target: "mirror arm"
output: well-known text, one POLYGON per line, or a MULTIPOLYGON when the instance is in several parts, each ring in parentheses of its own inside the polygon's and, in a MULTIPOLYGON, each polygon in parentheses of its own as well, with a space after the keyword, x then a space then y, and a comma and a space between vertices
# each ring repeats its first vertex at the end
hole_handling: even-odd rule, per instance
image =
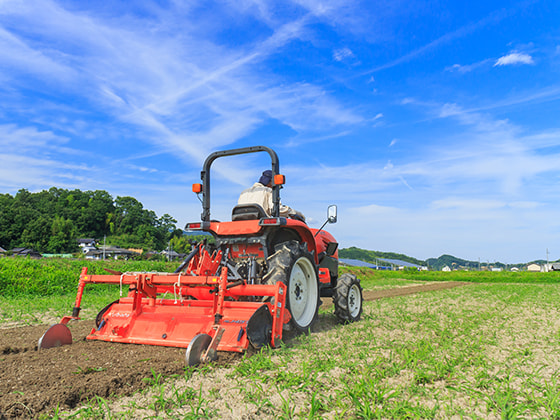
POLYGON ((314 236, 315 237, 321 232, 327 223, 329 223, 329 219, 327 219, 323 224, 319 230, 318 230, 314 236))

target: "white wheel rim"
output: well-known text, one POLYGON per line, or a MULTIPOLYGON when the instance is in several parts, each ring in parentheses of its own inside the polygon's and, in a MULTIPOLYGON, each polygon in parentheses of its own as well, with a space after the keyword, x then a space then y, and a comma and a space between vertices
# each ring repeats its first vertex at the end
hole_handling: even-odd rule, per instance
POLYGON ((290 275, 288 295, 290 306, 290 312, 295 322, 302 327, 309 325, 314 319, 316 309, 318 294, 318 288, 314 268, 310 261, 306 257, 301 257, 295 262, 290 275))
POLYGON ((354 318, 358 316, 360 312, 361 304, 361 296, 360 291, 358 285, 353 284, 349 290, 348 299, 348 308, 350 315, 354 318))

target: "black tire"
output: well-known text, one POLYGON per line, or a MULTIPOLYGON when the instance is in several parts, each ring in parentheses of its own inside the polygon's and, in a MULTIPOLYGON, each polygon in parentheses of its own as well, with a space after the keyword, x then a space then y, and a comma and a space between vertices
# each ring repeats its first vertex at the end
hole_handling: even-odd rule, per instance
POLYGON ((275 284, 280 281, 287 285, 286 307, 290 312, 292 318, 290 322, 295 329, 301 332, 307 332, 317 318, 319 303, 319 289, 317 269, 312 254, 307 250, 307 246, 296 241, 290 241, 278 245, 274 254, 267 259, 268 271, 262 282, 266 284, 275 284))
POLYGON ((358 321, 360 318, 362 311, 363 298, 362 293, 362 288, 360 284, 360 280, 354 275, 346 272, 339 277, 333 293, 333 300, 335 308, 335 314, 341 321, 346 323, 358 321))

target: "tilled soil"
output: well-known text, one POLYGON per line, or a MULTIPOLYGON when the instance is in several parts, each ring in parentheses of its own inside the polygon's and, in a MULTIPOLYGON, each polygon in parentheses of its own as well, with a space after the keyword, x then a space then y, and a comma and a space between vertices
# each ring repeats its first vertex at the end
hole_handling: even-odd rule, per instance
POLYGON ((375 291, 363 291, 363 297, 365 301, 371 301, 379 299, 393 297, 409 295, 417 293, 440 290, 449 289, 473 283, 461 282, 440 282, 436 283, 424 284, 397 288, 375 291))
MULTIPOLYGON (((69 323, 73 338, 73 345, 37 351, 38 340, 47 329, 48 325, 0 329, 0 420, 15 418, 36 418, 41 415, 50 414, 58 407, 62 410, 72 409, 97 396, 104 398, 115 396, 129 395, 149 385, 151 379, 159 375, 166 377, 184 372, 185 358, 185 349, 155 346, 111 343, 85 340, 93 325, 93 321, 78 321, 69 323)), ((372 300, 461 286, 465 284, 460 282, 445 282, 377 291, 364 291, 364 300, 372 300)), ((220 353, 218 363, 229 364, 238 358, 240 354, 220 353)), ((328 298, 323 304, 332 305, 328 298)))

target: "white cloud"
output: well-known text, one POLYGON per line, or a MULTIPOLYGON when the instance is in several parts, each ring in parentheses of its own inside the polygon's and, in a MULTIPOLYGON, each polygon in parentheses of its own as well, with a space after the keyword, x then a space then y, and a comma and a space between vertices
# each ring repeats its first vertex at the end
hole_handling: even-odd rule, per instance
POLYGON ((501 57, 495 62, 494 67, 498 66, 502 66, 522 64, 528 64, 526 65, 534 64, 533 58, 529 54, 514 52, 507 55, 501 57))
MULTIPOLYGON (((384 197, 385 202, 398 203, 404 207, 415 206, 424 207, 432 200, 438 208, 465 207, 456 199, 448 200, 449 193, 481 208, 487 203, 499 201, 509 203, 511 208, 522 208, 527 197, 534 197, 535 203, 542 198, 542 191, 555 191, 555 180, 558 173, 560 134, 556 131, 527 135, 511 122, 494 119, 490 116, 474 112, 466 112, 458 104, 448 104, 440 107, 440 115, 453 120, 449 122, 457 127, 438 141, 415 148, 414 153, 400 154, 390 161, 384 155, 364 161, 362 156, 356 158, 362 163, 351 162, 347 165, 333 166, 324 165, 310 173, 307 167, 295 172, 295 179, 304 179, 313 186, 318 195, 313 199, 321 200, 321 195, 328 196, 339 191, 344 193, 344 201, 351 203, 363 203, 373 197, 384 197), (364 183, 356 183, 356 180, 368 180, 364 183), (320 185, 329 185, 324 190, 320 185)), ((301 200, 308 201, 312 198, 308 196, 301 200)), ((393 139, 392 146, 399 139, 393 139)))
POLYGON ((333 52, 333 57, 335 61, 340 61, 338 62, 344 61, 344 60, 349 58, 353 58, 354 56, 353 52, 349 49, 349 48, 345 47, 344 48, 338 49, 333 52))
POLYGON ((461 65, 457 64, 455 64, 451 66, 446 68, 445 70, 449 71, 453 71, 456 70, 460 72, 467 72, 469 71, 468 66, 461 65), (468 69, 464 70, 462 70, 466 68, 468 69))
POLYGON ((449 209, 459 209, 467 213, 475 210, 480 211, 488 211, 505 207, 506 203, 498 200, 492 199, 462 198, 464 197, 448 197, 443 199, 439 199, 432 202, 432 207, 434 210, 449 209))
POLYGON ((463 74, 468 73, 475 70, 488 64, 492 61, 491 59, 487 59, 475 63, 464 65, 459 64, 455 64, 451 66, 446 68, 445 70, 451 72, 457 72, 463 74))
POLYGON ((31 152, 35 154, 44 154, 45 152, 58 153, 69 150, 64 148, 63 144, 67 143, 68 139, 57 135, 50 131, 41 131, 34 127, 19 127, 14 124, 8 124, 6 125, 0 125, 0 143, 1 149, 0 153, 19 153, 26 154, 31 152))

